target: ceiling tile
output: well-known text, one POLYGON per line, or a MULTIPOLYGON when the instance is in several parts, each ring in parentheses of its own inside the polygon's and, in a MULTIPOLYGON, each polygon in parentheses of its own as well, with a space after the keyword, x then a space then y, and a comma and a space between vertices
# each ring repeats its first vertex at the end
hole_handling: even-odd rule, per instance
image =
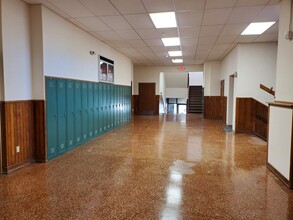
POLYGON ((200 26, 195 27, 191 27, 192 26, 188 27, 180 27, 179 31, 180 33, 180 37, 185 38, 197 38, 199 36, 200 30, 200 26))
POLYGON ((277 41, 278 37, 278 33, 269 33, 267 34, 263 34, 258 37, 255 41, 256 42, 270 42, 277 41))
POLYGON ((140 39, 139 35, 133 30, 117 30, 116 33, 122 38, 126 40, 131 40, 140 39))
POLYGON ((234 8, 227 22, 228 24, 243 23, 250 23, 254 18, 263 8, 263 6, 257 6, 253 7, 238 7, 234 8))
POLYGON ((225 24, 231 12, 232 8, 225 8, 223 9, 211 9, 205 10, 203 18, 203 20, 202 24, 205 25, 216 25, 225 24))
POLYGON ((174 11, 174 9, 173 0, 142 0, 143 3, 148 12, 165 12, 174 11))
POLYGON ((130 25, 127 22, 122 16, 106 16, 104 17, 100 17, 101 20, 114 30, 128 30, 132 29, 130 25))
POLYGON ((76 20, 80 22, 82 24, 89 28, 90 30, 94 31, 98 31, 111 30, 110 28, 99 19, 96 17, 85 17, 83 18, 76 18, 76 20))
POLYGON ((264 32, 267 33, 278 33, 279 31, 279 22, 277 22, 266 31, 264 32))
POLYGON ((163 46, 163 43, 161 39, 146 39, 145 41, 147 45, 151 47, 152 46, 163 46))
POLYGON ((43 4, 51 10, 58 14, 59 15, 64 18, 70 18, 71 16, 59 8, 55 5, 47 1, 43 1, 45 2, 43 4))
POLYGON ((154 25, 151 20, 149 15, 147 14, 138 14, 134 15, 126 15, 124 16, 125 18, 133 28, 138 29, 143 29, 154 28, 154 25))
POLYGON ((68 21, 69 21, 73 24, 77 26, 83 30, 88 31, 90 31, 90 29, 75 19, 73 18, 69 18, 68 21))
POLYGON ((270 1, 268 0, 239 0, 236 5, 237 6, 251 6, 264 5, 268 3, 270 1))
POLYGON ((98 31, 100 32, 95 32, 104 39, 109 40, 121 40, 121 37, 113 31, 98 31))
POLYGON ((253 19, 253 22, 263 22, 274 21, 278 21, 279 19, 280 10, 280 6, 278 5, 268 5, 253 19))
POLYGON ((197 48, 197 54, 199 51, 203 52, 208 53, 212 50, 213 46, 213 45, 206 44, 204 45, 198 45, 197 48))
POLYGON ((193 38, 181 38, 180 41, 181 41, 181 45, 184 46, 196 46, 197 44, 197 40, 193 38))
POLYGON ((196 65, 200 65, 204 63, 205 61, 205 59, 195 59, 194 64, 196 65))
POLYGON ((155 39, 160 38, 160 34, 158 33, 156 29, 147 29, 143 30, 136 30, 138 34, 139 34, 142 39, 155 39))
POLYGON ((280 1, 281 0, 270 0, 268 4, 272 4, 279 5, 280 1))
POLYGON ((200 10, 204 9, 205 4, 205 0, 174 0, 175 6, 176 11, 181 10, 200 10))
POLYGON ((76 0, 46 0, 51 3, 66 13, 71 17, 75 18, 80 17, 88 17, 93 16, 92 12, 87 9, 80 1, 76 0))
POLYGON ((234 7, 238 0, 215 0, 217 1, 213 0, 207 0, 206 3, 206 4, 205 8, 208 9, 225 8, 234 7))
POLYGON ((115 48, 119 48, 121 49, 133 47, 125 40, 107 40, 107 44, 108 43, 113 46, 115 46, 115 48))
POLYGON ((178 29, 176 28, 168 28, 164 29, 159 29, 157 30, 160 36, 163 37, 167 38, 170 37, 178 37, 178 29))
POLYGON ((80 0, 80 2, 97 16, 118 15, 119 13, 108 0, 80 0))
POLYGON ((242 35, 238 37, 235 42, 242 43, 250 43, 255 41, 258 37, 257 35, 250 35, 244 36, 242 35))
POLYGON ((178 26, 182 27, 183 26, 197 26, 201 25, 202 16, 203 12, 202 10, 199 10, 195 11, 190 11, 180 12, 176 12, 176 16, 178 24, 178 26))
POLYGON ((243 23, 241 24, 229 24, 225 25, 221 33, 221 35, 240 35, 247 26, 249 24, 243 23))
POLYGON ((218 36, 220 34, 223 27, 223 25, 216 25, 214 26, 202 26, 200 32, 200 37, 213 36, 218 36))
POLYGON ((139 48, 143 48, 147 47, 148 48, 146 44, 143 40, 139 39, 135 39, 137 40, 131 40, 127 41, 127 43, 134 47, 138 49, 139 48))
POLYGON ((144 7, 141 2, 142 1, 134 0, 122 0, 124 1, 118 0, 110 0, 121 14, 131 14, 146 13, 146 11, 144 7))
POLYGON ((217 42, 217 43, 222 44, 227 44, 232 43, 236 40, 239 35, 222 35, 222 34, 218 37, 217 42))
POLYGON ((212 36, 208 37, 203 37, 199 38, 198 43, 199 45, 204 44, 212 45, 216 42, 217 38, 217 36, 212 36))
POLYGON ((212 49, 215 50, 224 50, 224 51, 228 49, 231 45, 232 44, 221 44, 217 43, 217 45, 216 43, 212 49))

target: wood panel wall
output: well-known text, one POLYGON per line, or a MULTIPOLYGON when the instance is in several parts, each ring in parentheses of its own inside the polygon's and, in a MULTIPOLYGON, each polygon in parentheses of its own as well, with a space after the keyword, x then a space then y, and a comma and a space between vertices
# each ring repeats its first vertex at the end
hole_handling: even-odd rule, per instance
POLYGON ((227 97, 225 96, 221 96, 221 118, 222 122, 226 125, 226 121, 227 107, 227 97))
POLYGON ((45 113, 46 109, 45 102, 44 100, 34 100, 33 102, 34 126, 34 157, 35 161, 42 162, 46 162, 47 160, 46 140, 46 120, 45 113))
POLYGON ((204 99, 204 118, 207 119, 220 120, 221 118, 221 96, 205 96, 204 99))
POLYGON ((35 101, 29 100, 27 101, 20 101, 2 102, 1 115, 2 119, 1 123, 2 141, 2 166, 4 173, 8 173, 25 165, 35 160, 37 154, 41 151, 45 151, 45 123, 44 119, 45 117, 45 110, 44 101, 35 101), (16 148, 18 145, 20 148, 20 152, 16 152, 16 148), (36 151, 34 150, 39 149, 36 151))
MULTIPOLYGON (((139 95, 132 95, 132 107, 134 114, 139 114, 139 95)), ((154 98, 153 113, 154 115, 158 115, 159 113, 160 98, 160 95, 155 95, 154 98)))
POLYGON ((236 115, 235 132, 238 133, 253 133, 265 140, 267 140, 267 131, 268 123, 267 125, 268 117, 268 107, 265 105, 252 98, 236 98, 236 115))

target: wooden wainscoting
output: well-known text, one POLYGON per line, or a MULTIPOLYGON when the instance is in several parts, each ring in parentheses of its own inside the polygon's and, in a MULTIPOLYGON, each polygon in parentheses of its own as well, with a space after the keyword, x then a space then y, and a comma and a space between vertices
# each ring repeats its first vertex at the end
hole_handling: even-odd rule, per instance
POLYGON ((44 100, 34 100, 33 102, 34 130, 34 157, 35 161, 42 162, 46 162, 47 160, 46 139, 46 120, 45 113, 46 109, 45 102, 44 100))
POLYGON ((265 140, 267 140, 267 129, 268 123, 267 125, 268 117, 268 107, 265 105, 252 98, 236 98, 236 115, 235 132, 238 133, 253 133, 265 140))
POLYGON ((236 98, 236 117, 235 128, 235 132, 242 133, 250 133, 253 131, 254 111, 254 99, 250 98, 236 98))
POLYGON ((28 100, 26 101, 12 101, 2 102, 1 115, 2 119, 1 123, 2 141, 2 167, 4 173, 8 173, 36 160, 44 162, 46 161, 46 153, 45 130, 45 100, 28 100), (19 146, 19 152, 17 152, 17 146, 19 146))
POLYGON ((227 97, 225 96, 221 96, 221 119, 224 124, 226 124, 226 120, 227 108, 227 97))
POLYGON ((204 118, 207 119, 220 120, 221 118, 221 96, 205 96, 204 99, 204 118))
POLYGON ((2 155, 3 158, 2 165, 4 173, 7 173, 24 165, 33 161, 34 159, 34 143, 33 110, 33 101, 13 101, 9 102, 3 102, 2 105, 2 155), (19 152, 16 151, 18 145, 19 147, 19 152))
POLYGON ((139 95, 132 95, 132 111, 134 114, 138 114, 138 101, 139 95))

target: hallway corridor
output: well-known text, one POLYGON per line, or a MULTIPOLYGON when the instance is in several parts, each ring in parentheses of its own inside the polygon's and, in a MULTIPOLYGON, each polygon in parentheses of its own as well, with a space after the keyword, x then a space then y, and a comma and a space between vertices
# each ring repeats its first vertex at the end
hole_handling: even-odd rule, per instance
POLYGON ((45 164, 35 163, 8 175, 0 175, 0 219, 166 219, 170 220, 185 219, 293 219, 293 191, 289 191, 266 167, 266 161, 267 151, 266 142, 252 135, 225 133, 223 126, 219 121, 204 120, 198 115, 168 115, 166 116, 134 116, 131 122, 67 153, 45 164))

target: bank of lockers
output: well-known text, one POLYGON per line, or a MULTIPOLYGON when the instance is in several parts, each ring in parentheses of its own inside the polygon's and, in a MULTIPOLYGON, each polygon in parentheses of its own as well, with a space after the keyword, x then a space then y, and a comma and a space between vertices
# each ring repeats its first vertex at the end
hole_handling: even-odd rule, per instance
POLYGON ((71 149, 111 130, 131 120, 131 87, 101 83, 88 82, 75 80, 70 80, 46 77, 46 105, 47 139, 47 159, 51 159, 66 152, 71 149))

